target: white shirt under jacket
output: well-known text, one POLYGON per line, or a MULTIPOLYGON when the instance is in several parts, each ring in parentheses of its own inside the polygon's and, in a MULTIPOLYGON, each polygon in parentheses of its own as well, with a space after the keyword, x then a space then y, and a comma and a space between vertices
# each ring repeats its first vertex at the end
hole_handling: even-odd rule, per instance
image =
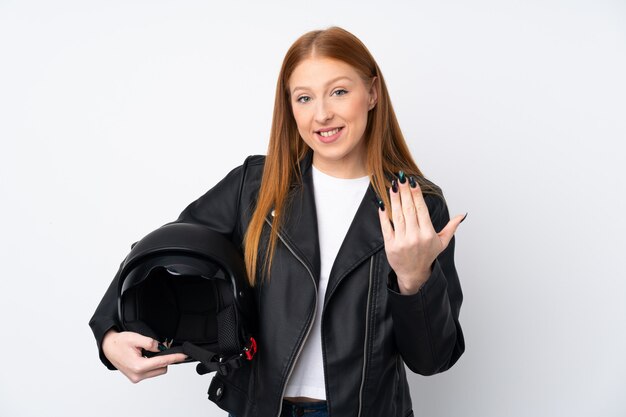
MULTIPOLYGON (((337 178, 324 173, 312 166, 312 170, 320 249, 320 279, 318 289, 318 300, 324 300, 329 275, 335 259, 352 221, 369 185, 369 176, 352 179, 337 178)), ((326 396, 321 343, 321 328, 320 327, 323 301, 319 302, 313 326, 288 382, 284 397, 307 397, 324 400, 326 396)))

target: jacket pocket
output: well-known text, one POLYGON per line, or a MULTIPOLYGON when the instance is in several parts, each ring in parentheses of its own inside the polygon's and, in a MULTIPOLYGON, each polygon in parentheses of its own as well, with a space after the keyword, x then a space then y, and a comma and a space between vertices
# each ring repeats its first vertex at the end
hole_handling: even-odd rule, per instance
POLYGON ((247 391, 250 374, 250 366, 238 369, 230 375, 224 376, 217 374, 214 376, 208 390, 208 398, 220 408, 233 414, 238 417, 242 417, 246 416, 250 408, 250 399, 247 391))

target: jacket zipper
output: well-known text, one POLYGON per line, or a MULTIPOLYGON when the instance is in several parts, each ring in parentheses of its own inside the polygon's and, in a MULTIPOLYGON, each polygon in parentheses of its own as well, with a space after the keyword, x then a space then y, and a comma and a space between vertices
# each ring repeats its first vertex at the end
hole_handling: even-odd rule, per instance
POLYGON ((364 354, 362 374, 362 378, 359 393, 359 402, 358 417, 360 417, 362 412, 363 389, 364 389, 366 369, 368 353, 369 322, 372 287, 373 267, 373 262, 374 258, 373 255, 370 259, 369 280, 368 289, 368 293, 366 311, 366 326, 365 331, 364 350, 364 354))
MULTIPOLYGON (((280 401, 279 409, 277 417, 280 417, 282 410, 283 399, 285 391, 286 391, 287 383, 293 371, 295 363, 299 357, 312 328, 314 320, 310 320, 309 326, 305 335, 304 339, 300 345, 298 351, 294 360, 291 365, 286 379, 283 388, 281 396, 280 401)), ((318 293, 317 286, 315 280, 311 271, 306 264, 293 250, 286 242, 279 232, 277 235, 281 241, 298 261, 303 265, 309 274, 315 289, 315 305, 312 316, 314 317, 318 302, 318 293)), ((271 223, 266 219, 266 221, 270 227, 272 227, 271 223)))

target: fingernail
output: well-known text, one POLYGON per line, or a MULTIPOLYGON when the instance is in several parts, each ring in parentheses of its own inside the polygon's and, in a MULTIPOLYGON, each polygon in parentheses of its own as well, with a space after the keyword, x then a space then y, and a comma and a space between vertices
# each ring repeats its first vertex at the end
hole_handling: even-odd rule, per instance
POLYGON ((406 181, 406 177, 404 172, 403 171, 399 171, 398 177, 401 184, 404 184, 406 181))
POLYGON ((463 218, 460 222, 459 224, 463 222, 466 218, 468 214, 468 212, 466 212, 465 216, 463 218))
POLYGON ((409 179, 409 183, 411 188, 416 188, 417 184, 415 178, 412 176, 410 176, 409 179))
POLYGON ((381 211, 385 211, 384 201, 383 203, 383 201, 379 199, 378 201, 378 205, 381 211))
POLYGON ((393 179, 391 183, 391 187, 393 192, 395 193, 399 192, 398 191, 397 183, 395 179, 393 179))

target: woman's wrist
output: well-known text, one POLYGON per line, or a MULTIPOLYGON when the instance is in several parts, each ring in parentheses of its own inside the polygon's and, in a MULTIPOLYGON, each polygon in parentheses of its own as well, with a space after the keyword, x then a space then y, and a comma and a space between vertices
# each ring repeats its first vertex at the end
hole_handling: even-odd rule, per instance
POLYGON ((432 271, 430 267, 429 269, 418 272, 411 276, 405 276, 397 275, 397 281, 399 290, 401 294, 406 295, 412 295, 417 293, 426 282, 430 276, 432 271))
MULTIPOLYGON (((102 339, 102 348, 103 352, 105 349, 105 345, 109 344, 107 342, 115 335, 119 333, 115 328, 111 328, 106 332, 105 333, 102 339)), ((105 354, 106 356, 106 351, 105 354)))

